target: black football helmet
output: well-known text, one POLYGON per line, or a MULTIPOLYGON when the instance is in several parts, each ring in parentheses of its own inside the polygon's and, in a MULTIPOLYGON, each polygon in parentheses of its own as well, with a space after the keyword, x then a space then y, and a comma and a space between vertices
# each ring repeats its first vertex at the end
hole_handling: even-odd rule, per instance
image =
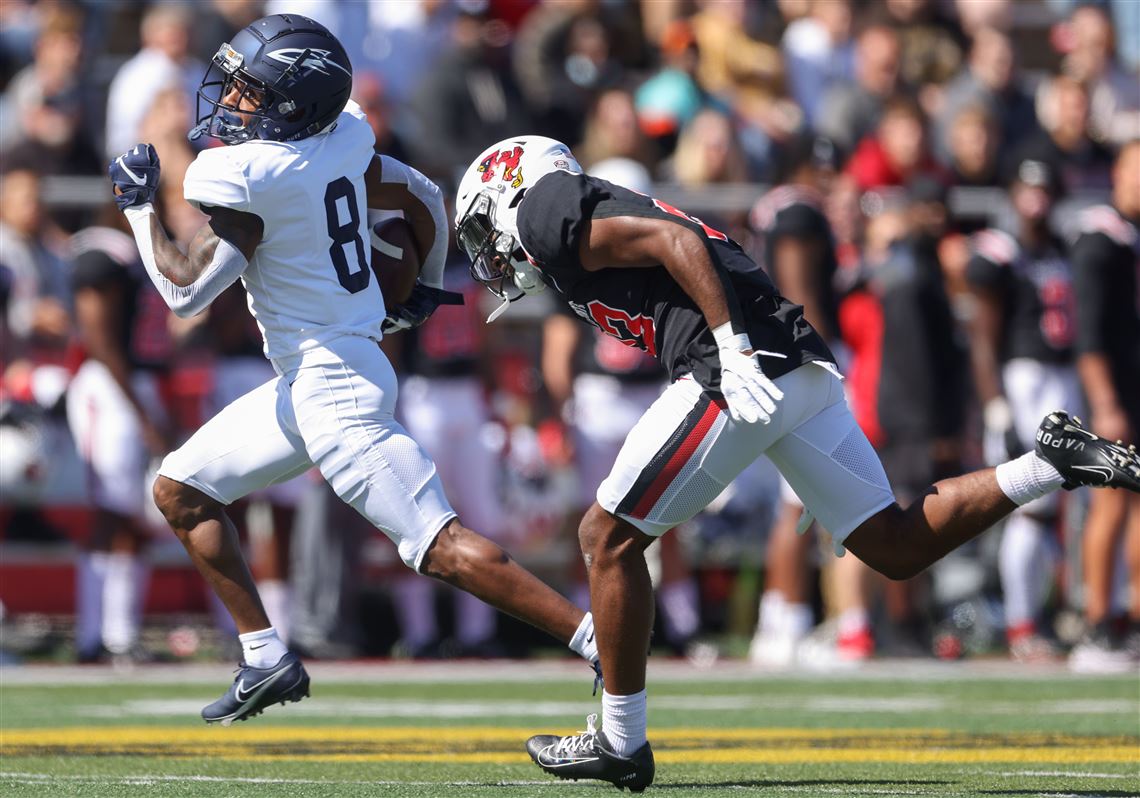
POLYGON ((262 18, 243 29, 228 43, 223 44, 213 58, 199 88, 196 125, 188 134, 191 140, 207 134, 230 145, 254 139, 292 141, 313 135, 334 122, 347 103, 352 85, 352 68, 345 49, 325 27, 309 18, 293 14, 279 14, 262 18), (252 99, 257 107, 251 111, 240 107, 244 99, 252 99), (236 87, 241 90, 237 99, 224 102, 236 87))

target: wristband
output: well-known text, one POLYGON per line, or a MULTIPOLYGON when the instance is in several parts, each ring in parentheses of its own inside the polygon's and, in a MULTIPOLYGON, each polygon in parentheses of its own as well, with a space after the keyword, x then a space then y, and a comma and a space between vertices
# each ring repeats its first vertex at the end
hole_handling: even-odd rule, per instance
POLYGON ((731 322, 727 322, 711 330, 719 349, 744 352, 752 349, 750 339, 746 333, 733 333, 731 322))

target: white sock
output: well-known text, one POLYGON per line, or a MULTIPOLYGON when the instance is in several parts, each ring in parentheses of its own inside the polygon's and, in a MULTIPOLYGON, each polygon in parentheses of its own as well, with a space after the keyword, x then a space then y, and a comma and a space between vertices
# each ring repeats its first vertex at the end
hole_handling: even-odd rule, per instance
POLYGON ((103 594, 109 555, 105 552, 91 552, 80 557, 77 573, 76 621, 76 651, 82 654, 94 654, 102 643, 103 594))
POLYGON ((1007 628, 1022 626, 1034 620, 1044 598, 1048 578, 1046 542, 1047 527, 1044 523, 1021 513, 1015 513, 1010 516, 1005 525, 999 551, 999 565, 1007 628))
POLYGON ((104 645, 112 654, 123 654, 129 651, 138 639, 141 625, 141 599, 146 588, 147 570, 140 558, 130 553, 110 553, 107 560, 105 581, 103 585, 102 634, 104 645))
POLYGON ((670 642, 681 643, 687 641, 695 635, 699 627, 698 593, 695 581, 691 579, 684 579, 661 586, 659 597, 663 611, 666 637, 670 642))
POLYGON ((257 583, 257 589, 270 622, 277 631, 278 636, 284 643, 289 640, 291 608, 291 593, 287 582, 280 580, 265 580, 257 583))
POLYGON ((288 651, 285 645, 279 638, 275 629, 272 626, 266 629, 238 635, 241 644, 245 663, 251 667, 258 668, 268 668, 277 664, 288 651))
POLYGON ((463 591, 458 591, 456 597, 456 613, 455 624, 457 632, 456 637, 462 644, 471 645, 485 643, 494 637, 496 629, 496 612, 492 607, 476 597, 463 591))
POLYGON ((842 612, 839 617, 837 623, 837 631, 840 636, 848 636, 857 634, 869 628, 870 622, 868 614, 865 608, 861 607, 856 607, 842 612))
POLYGON ((629 757, 647 742, 647 696, 646 689, 628 696, 616 696, 603 689, 602 704, 603 708, 602 729, 613 750, 620 756, 629 757))
POLYGON ((1013 460, 996 466, 996 475, 999 486, 1004 494, 1019 506, 1041 497, 1061 488, 1064 479, 1052 465, 1031 451, 1013 460))
POLYGON ((595 638, 592 614, 587 611, 569 643, 569 648, 587 661, 591 663, 598 659, 597 643, 595 638))
POLYGON ((793 639, 800 639, 807 636, 813 626, 813 614, 810 604, 798 603, 784 603, 782 611, 783 632, 793 639))
POLYGON ((762 594, 759 606, 757 629, 757 634, 775 634, 779 628, 785 602, 782 592, 774 590, 766 590, 762 594))

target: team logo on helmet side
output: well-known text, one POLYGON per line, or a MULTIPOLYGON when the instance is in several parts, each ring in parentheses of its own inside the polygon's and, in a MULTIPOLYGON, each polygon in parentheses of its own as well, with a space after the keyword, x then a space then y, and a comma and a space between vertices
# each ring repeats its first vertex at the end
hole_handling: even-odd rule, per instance
POLYGON ((519 145, 510 150, 496 151, 487 156, 477 167, 477 171, 482 173, 482 183, 489 183, 494 177, 496 167, 503 166, 501 179, 504 183, 509 181, 512 188, 519 188, 524 180, 520 164, 524 149, 519 145))
POLYGON ((327 66, 335 67, 351 77, 351 72, 331 59, 331 51, 312 48, 285 48, 266 53, 266 57, 282 63, 302 67, 328 75, 327 66), (301 58, 300 64, 296 63, 298 58, 301 58))

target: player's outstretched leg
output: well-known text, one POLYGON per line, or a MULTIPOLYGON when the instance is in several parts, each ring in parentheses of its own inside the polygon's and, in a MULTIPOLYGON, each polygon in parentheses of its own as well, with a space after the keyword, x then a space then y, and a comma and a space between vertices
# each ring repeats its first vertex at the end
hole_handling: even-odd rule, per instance
POLYGON ((1085 429, 1080 420, 1060 411, 1049 414, 1039 426, 1035 450, 1000 466, 937 482, 905 510, 894 503, 867 520, 847 537, 844 545, 866 563, 892 579, 909 579, 963 543, 980 534, 1016 508, 1060 488, 1093 487, 1117 487, 1140 493, 1140 457, 1134 448, 1106 440, 1085 429))
POLYGON ((272 704, 298 701, 309 695, 309 677, 299 659, 287 649, 270 624, 239 546, 236 532, 221 503, 194 488, 160 475, 154 485, 154 501, 186 549, 199 572, 206 580, 234 619, 243 649, 243 658, 233 684, 221 698, 203 709, 202 716, 209 723, 220 722, 224 725, 256 715, 272 704))
POLYGON ((575 735, 560 737, 553 735, 536 735, 527 740, 526 747, 533 761, 545 771, 564 780, 595 779, 609 782, 621 789, 627 787, 633 792, 639 793, 652 783, 655 771, 654 757, 648 741, 629 756, 621 756, 614 751, 611 743, 595 725, 597 716, 592 714, 587 717, 587 729, 575 735))

